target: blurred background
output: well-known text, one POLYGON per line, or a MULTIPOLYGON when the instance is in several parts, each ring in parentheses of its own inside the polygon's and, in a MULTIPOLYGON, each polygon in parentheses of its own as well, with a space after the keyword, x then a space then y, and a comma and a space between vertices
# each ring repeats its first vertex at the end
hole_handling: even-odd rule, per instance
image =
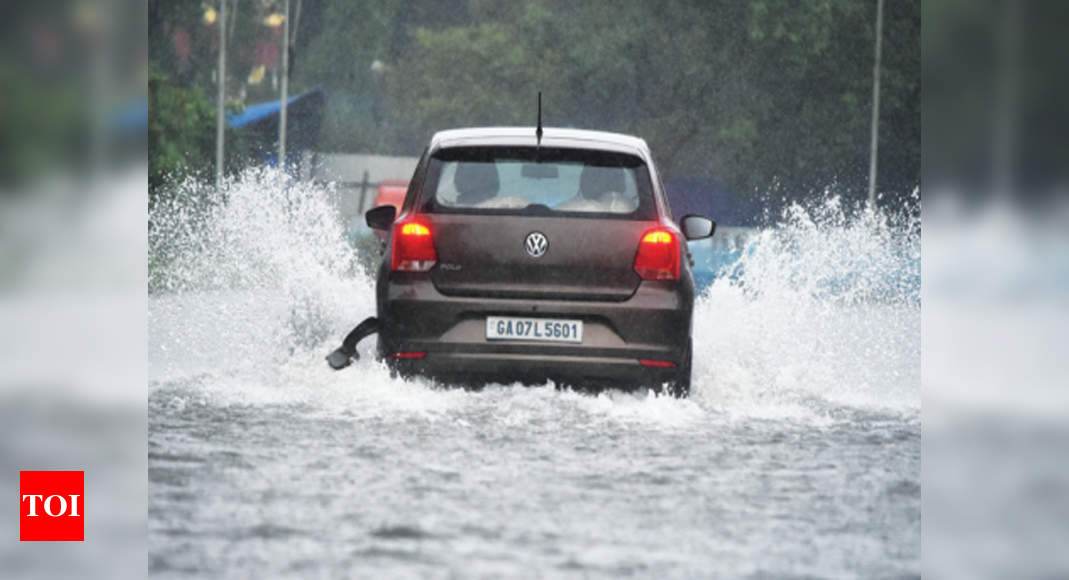
MULTIPOLYGON (((253 165, 277 164, 282 90, 288 103, 286 163, 292 174, 352 186, 365 181, 406 180, 432 132, 453 127, 535 124, 537 92, 543 91, 545 124, 632 133, 648 140, 677 203, 715 216, 724 225, 754 225, 784 194, 821 196, 830 186, 847 199, 865 199, 868 187, 876 14, 876 1, 756 2, 578 3, 551 0, 505 3, 478 0, 361 2, 285 0, 231 1, 227 6, 199 1, 149 1, 149 185, 153 200, 165 196, 178 175, 210 179, 217 148, 215 137, 220 45, 227 45, 223 81, 226 107, 224 169, 228 175, 253 165)), ((885 203, 902 205, 920 182, 920 1, 887 2, 883 15, 878 191, 885 203)), ((373 201, 363 188, 343 202, 342 213, 356 228, 373 201)))
POLYGON ((1068 3, 1048 0, 985 0, 978 2, 932 1, 923 3, 923 184, 924 188, 922 374, 924 420, 922 498, 925 574, 935 577, 1049 577, 1069 574, 1069 559, 1061 548, 1069 538, 1069 395, 1069 363, 1065 356, 1069 333, 1069 115, 1064 107, 1069 46, 1061 33, 1069 19, 1068 3))
MULTIPOLYGON (((232 178, 247 168, 284 165, 292 178, 336 183, 338 214, 359 244, 361 213, 406 180, 432 131, 463 125, 533 124, 536 92, 543 92, 546 125, 633 132, 651 143, 675 206, 710 215, 728 227, 753 227, 778 214, 785 202, 833 192, 849 202, 915 211, 923 182, 924 566, 933 577, 1065 575, 1069 491, 1065 345, 1069 327, 1069 222, 1065 93, 1069 4, 1055 0, 885 1, 854 0, 642 3, 338 1, 77 1, 35 2, 9 1, 0 55, 0 377, 0 411, 7 433, 1 446, 0 495, 15 493, 18 469, 86 469, 87 544, 2 544, 3 575, 63 576, 75 567, 86 577, 140 576, 145 570, 145 321, 150 207, 194 188, 175 185, 232 178), (286 150, 279 156, 284 101, 286 150)), ((0 512, 0 527, 15 530, 14 509, 0 512)))
POLYGON ((0 510, 0 576, 8 578, 36 577, 136 578, 145 574, 146 558, 145 290, 146 222, 146 97, 148 53, 145 4, 134 1, 61 1, 51 2, 6 2, 0 53, 0 355, 0 496, 16 498, 20 470, 81 470, 85 472, 85 543, 18 542, 18 512, 13 508, 0 510))

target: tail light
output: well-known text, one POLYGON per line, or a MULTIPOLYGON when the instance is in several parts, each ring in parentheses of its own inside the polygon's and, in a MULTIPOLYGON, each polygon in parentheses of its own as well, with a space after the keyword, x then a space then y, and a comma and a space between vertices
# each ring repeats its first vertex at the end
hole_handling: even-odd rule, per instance
POLYGON ((409 351, 407 352, 395 352, 391 354, 391 358, 398 359, 420 359, 425 358, 427 352, 421 351, 409 351))
POLYGON ((643 280, 679 280, 680 250, 677 234, 666 228, 655 228, 644 233, 641 239, 633 267, 643 280))
POLYGON ((392 271, 405 271, 424 272, 429 270, 436 264, 437 256, 429 226, 415 221, 405 221, 395 224, 391 252, 392 256, 391 267, 392 271))

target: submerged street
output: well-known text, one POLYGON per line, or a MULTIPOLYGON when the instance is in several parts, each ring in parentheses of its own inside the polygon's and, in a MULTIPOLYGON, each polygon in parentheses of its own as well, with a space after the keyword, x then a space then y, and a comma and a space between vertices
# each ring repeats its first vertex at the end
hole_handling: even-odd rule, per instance
POLYGON ((187 213, 163 209, 155 217, 170 251, 149 300, 149 567, 154 576, 359 575, 423 576, 480 575, 605 577, 634 574, 674 577, 773 575, 890 577, 920 572, 920 354, 919 241, 888 216, 860 216, 844 222, 836 199, 787 215, 780 226, 753 233, 733 271, 723 271, 696 303, 694 385, 689 401, 613 391, 592 396, 542 387, 493 385, 475 393, 393 378, 371 355, 373 339, 361 343, 361 359, 340 373, 329 370, 323 358, 351 325, 374 312, 372 283, 358 268, 320 190, 302 184, 277 199, 252 174, 230 188, 230 202, 190 230, 187 213), (196 229, 196 245, 179 233, 196 229))

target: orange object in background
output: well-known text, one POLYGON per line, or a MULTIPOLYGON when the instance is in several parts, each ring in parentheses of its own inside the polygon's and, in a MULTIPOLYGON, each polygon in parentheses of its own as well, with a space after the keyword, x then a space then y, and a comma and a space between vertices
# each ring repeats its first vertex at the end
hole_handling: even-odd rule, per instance
MULTIPOLYGON (((409 180, 392 179, 381 181, 378 187, 378 191, 372 207, 376 207, 386 205, 391 205, 400 213, 407 190, 409 184, 409 180)), ((385 239, 386 232, 377 230, 373 233, 381 239, 385 239)))
POLYGON ((379 185, 377 194, 373 208, 384 205, 391 205, 395 207, 399 213, 406 194, 409 182, 408 180, 383 180, 379 185))

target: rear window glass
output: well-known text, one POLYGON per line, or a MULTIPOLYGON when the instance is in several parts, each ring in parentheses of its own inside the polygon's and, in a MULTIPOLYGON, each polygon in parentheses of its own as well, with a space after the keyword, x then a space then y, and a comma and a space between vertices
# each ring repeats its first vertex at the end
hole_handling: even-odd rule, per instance
POLYGON ((636 156, 611 152, 572 149, 497 147, 445 148, 432 157, 422 192, 423 211, 433 213, 482 213, 532 215, 566 215, 650 219, 654 213, 649 174, 644 163, 636 156))

